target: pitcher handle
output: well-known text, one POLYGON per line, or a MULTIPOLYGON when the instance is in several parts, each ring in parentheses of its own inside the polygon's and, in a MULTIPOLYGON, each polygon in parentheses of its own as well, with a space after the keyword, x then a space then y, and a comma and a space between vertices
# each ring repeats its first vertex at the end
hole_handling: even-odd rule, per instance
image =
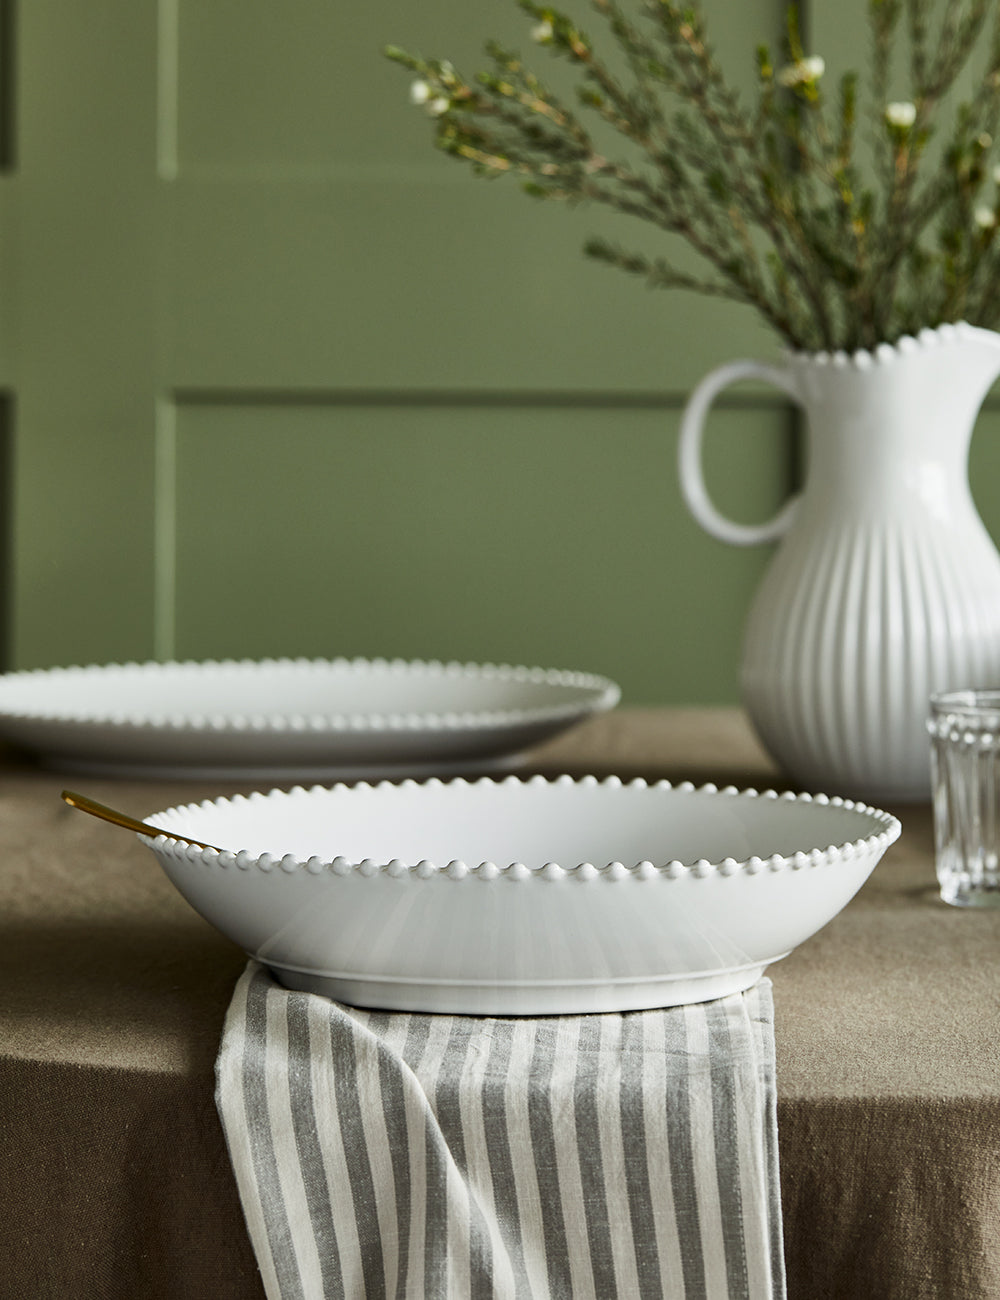
POLYGON ((678 448, 678 464, 681 489, 689 511, 704 530, 717 539, 735 546, 747 546, 774 541, 781 537, 789 527, 798 504, 799 495, 792 495, 771 519, 761 524, 747 525, 730 520, 719 512, 710 499, 704 479, 702 460, 702 444, 705 420, 712 404, 722 389, 742 379, 761 379, 799 400, 792 378, 785 369, 752 360, 738 360, 719 367, 708 374, 693 390, 682 416, 678 448))

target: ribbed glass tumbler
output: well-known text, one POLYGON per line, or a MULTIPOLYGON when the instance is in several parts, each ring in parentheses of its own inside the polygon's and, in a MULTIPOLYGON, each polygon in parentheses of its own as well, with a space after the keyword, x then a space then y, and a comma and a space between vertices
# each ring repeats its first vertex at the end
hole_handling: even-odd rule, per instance
POLYGON ((928 728, 930 734, 937 872, 942 900, 952 905, 971 907, 1000 907, 1000 690, 962 690, 931 696, 928 728))

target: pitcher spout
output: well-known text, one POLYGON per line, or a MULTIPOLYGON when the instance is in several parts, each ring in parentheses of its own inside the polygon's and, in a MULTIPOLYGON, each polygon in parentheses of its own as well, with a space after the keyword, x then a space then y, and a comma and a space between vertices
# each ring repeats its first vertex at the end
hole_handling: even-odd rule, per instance
POLYGON ((935 418, 968 423, 970 437, 972 424, 986 394, 1000 374, 1000 333, 963 322, 919 330, 918 334, 853 353, 792 354, 789 362, 800 399, 810 412, 810 421, 817 429, 833 421, 840 429, 847 423, 874 429, 890 423, 932 424, 935 418))
MULTIPOLYGON (((963 322, 952 325, 946 324, 933 329, 923 329, 912 343, 930 353, 938 350, 950 373, 949 382, 958 381, 967 387, 968 397, 979 404, 1000 374, 1000 333, 963 322)), ((898 348, 905 342, 901 339, 898 348)))

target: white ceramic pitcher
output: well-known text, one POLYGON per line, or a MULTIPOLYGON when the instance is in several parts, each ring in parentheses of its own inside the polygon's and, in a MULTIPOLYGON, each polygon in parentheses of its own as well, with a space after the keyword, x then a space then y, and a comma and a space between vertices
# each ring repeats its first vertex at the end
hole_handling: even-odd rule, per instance
POLYGON ((708 533, 730 544, 749 545, 782 539, 753 602, 745 632, 741 673, 743 703, 764 745, 802 789, 882 802, 924 800, 930 793, 929 750, 925 727, 930 693, 950 688, 1000 686, 1000 557, 975 508, 968 483, 968 448, 980 404, 1000 370, 1000 334, 962 324, 941 326, 868 353, 792 354, 780 365, 741 360, 712 371, 694 390, 683 415, 679 446, 680 481, 689 510, 708 533), (720 514, 709 499, 702 471, 701 442, 707 409, 724 386, 748 378, 766 380, 791 396, 807 411, 808 449, 805 487, 772 520, 758 526, 736 524, 720 514))

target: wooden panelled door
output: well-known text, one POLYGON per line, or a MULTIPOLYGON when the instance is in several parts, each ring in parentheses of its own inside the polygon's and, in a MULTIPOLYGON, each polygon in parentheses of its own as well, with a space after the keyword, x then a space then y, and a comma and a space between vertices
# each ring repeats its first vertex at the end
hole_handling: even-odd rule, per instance
MULTIPOLYGON (((409 102, 407 76, 380 53, 389 41, 470 66, 489 35, 530 47, 526 20, 512 0, 285 0, 36 0, 5 3, 0 188, 0 381, 7 396, 6 534, 7 667, 155 658, 369 655, 505 661, 606 672, 621 682, 628 702, 734 700, 740 624, 767 555, 729 550, 701 535, 681 505, 673 460, 683 396, 709 367, 741 355, 774 356, 779 348, 747 311, 715 302, 655 292, 582 258, 581 243, 593 230, 616 231, 607 215, 535 203, 507 184, 479 181, 431 148, 431 125, 409 102)), ((746 392, 713 416, 711 475, 723 504, 747 518, 764 518, 788 490, 788 410, 777 393, 746 392)), ((782 0, 716 0, 708 5, 724 58, 749 70, 756 40, 781 28, 782 0)))

